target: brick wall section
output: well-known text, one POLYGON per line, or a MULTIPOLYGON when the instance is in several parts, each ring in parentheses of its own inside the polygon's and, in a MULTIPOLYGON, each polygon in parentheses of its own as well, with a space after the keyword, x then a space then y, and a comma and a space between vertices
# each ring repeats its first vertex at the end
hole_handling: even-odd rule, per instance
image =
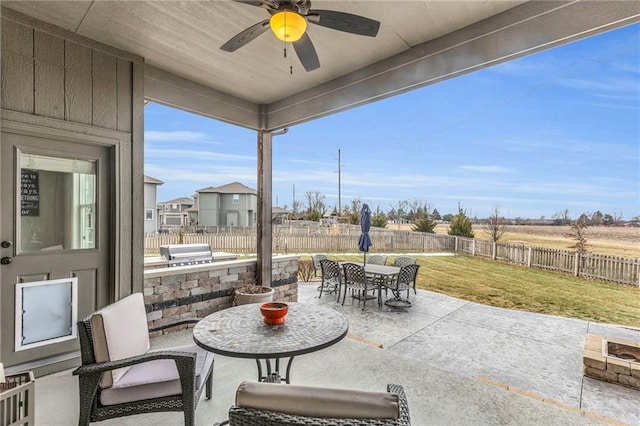
MULTIPOLYGON (((147 320, 150 327, 162 325, 184 319, 202 318, 214 312, 231 306, 231 297, 233 289, 244 285, 256 283, 257 261, 253 260, 236 260, 189 266, 149 269, 144 271, 144 299, 147 311, 147 320)), ((292 302, 297 301, 298 286, 297 282, 298 256, 275 256, 272 261, 272 283, 275 301, 292 302)), ((186 328, 188 325, 182 325, 165 329, 164 334, 186 328)), ((153 332, 149 336, 157 335, 161 332, 153 332)))

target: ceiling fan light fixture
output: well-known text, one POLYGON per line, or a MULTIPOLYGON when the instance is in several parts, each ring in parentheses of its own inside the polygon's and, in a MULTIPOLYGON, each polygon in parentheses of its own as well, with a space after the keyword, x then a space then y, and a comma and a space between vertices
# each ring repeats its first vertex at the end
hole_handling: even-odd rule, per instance
POLYGON ((304 17, 293 11, 286 10, 275 13, 270 19, 270 26, 273 32, 276 36, 279 39, 286 42, 295 42, 299 40, 305 32, 307 27, 307 23, 304 17))

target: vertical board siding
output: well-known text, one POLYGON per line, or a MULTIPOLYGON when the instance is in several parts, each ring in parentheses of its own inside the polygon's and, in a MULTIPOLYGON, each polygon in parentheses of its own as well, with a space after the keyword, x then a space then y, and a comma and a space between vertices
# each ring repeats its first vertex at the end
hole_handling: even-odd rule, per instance
POLYGON ((116 104, 117 117, 116 118, 116 126, 117 130, 125 132, 132 132, 132 90, 133 86, 132 81, 132 70, 133 64, 129 61, 117 59, 116 66, 117 95, 116 104))
POLYGON ((99 51, 93 51, 92 60, 92 81, 93 85, 92 122, 94 126, 112 129, 116 129, 117 125, 117 73, 116 58, 99 51))
POLYGON ((92 107, 93 101, 91 68, 92 70, 92 51, 88 48, 66 40, 65 47, 65 120, 72 122, 84 124, 92 124, 92 107))
POLYGON ((3 109, 120 131, 132 132, 132 107, 133 73, 132 62, 74 42, 24 24, 3 18, 0 24, 2 45, 0 105, 3 109))
POLYGON ((2 42, 1 49, 2 58, 1 63, 1 108, 9 110, 33 114, 34 110, 34 74, 33 29, 12 21, 2 19, 0 24, 2 42))
POLYGON ((34 82, 35 89, 34 94, 34 113, 37 115, 59 119, 64 119, 65 114, 64 101, 64 91, 65 89, 64 78, 65 71, 64 66, 64 40, 58 37, 36 30, 34 33, 34 57, 35 61, 34 82))

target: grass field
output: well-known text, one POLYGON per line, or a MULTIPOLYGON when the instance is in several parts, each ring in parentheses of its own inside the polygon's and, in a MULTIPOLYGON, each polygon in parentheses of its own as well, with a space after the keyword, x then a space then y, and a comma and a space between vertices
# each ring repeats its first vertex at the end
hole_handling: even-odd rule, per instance
MULTIPOLYGON (((624 227, 587 227, 586 232, 588 251, 598 254, 640 259, 640 228, 624 227)), ((569 230, 569 226, 539 226, 509 225, 500 242, 528 245, 536 247, 545 247, 563 250, 574 250, 569 247, 575 242, 565 236, 569 230)), ((474 229, 475 239, 490 239, 483 229, 483 225, 475 225, 474 229)), ((438 234, 447 234, 448 225, 439 224, 434 231, 438 234)), ((398 229, 410 230, 412 225, 389 225, 387 229, 394 230, 398 229)))
MULTIPOLYGON (((640 327, 640 288, 583 279, 569 275, 521 267, 503 262, 468 256, 441 257, 417 257, 420 267, 416 287, 470 301, 493 306, 600 322, 640 327)), ((334 256, 338 260, 362 261, 362 256, 334 256)), ((387 263, 391 264, 394 258, 389 258, 387 263)))

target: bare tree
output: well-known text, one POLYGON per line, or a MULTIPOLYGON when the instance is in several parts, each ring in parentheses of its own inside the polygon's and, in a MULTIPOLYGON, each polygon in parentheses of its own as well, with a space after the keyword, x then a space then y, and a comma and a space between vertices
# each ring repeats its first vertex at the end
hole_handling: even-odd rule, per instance
POLYGON ((587 245, 586 232, 587 226, 585 220, 577 220, 572 223, 570 228, 568 232, 565 236, 574 240, 576 242, 569 247, 574 249, 580 254, 585 254, 587 251, 587 245))
POLYGON ((483 229, 486 234, 490 237, 493 242, 498 242, 505 233, 507 229, 507 222, 504 217, 500 216, 500 209, 498 205, 493 205, 490 217, 488 218, 485 224, 483 229))
POLYGON ((325 202, 324 204, 325 195, 317 191, 309 191, 305 193, 305 197, 307 201, 307 209, 308 213, 313 212, 317 212, 321 214, 319 215, 323 215, 326 211, 325 202))

